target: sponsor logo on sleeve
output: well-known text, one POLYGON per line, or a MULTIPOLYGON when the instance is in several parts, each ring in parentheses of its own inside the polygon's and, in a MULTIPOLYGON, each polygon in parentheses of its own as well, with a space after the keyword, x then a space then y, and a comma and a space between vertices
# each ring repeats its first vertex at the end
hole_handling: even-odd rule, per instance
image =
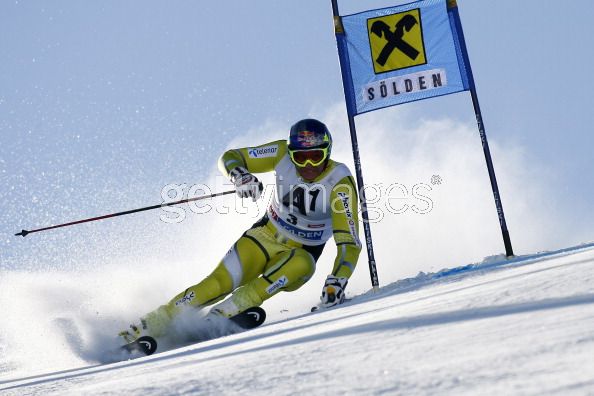
POLYGON ((278 145, 274 144, 276 145, 269 145, 269 146, 249 148, 248 153, 250 158, 261 158, 274 157, 277 155, 278 149, 278 145))

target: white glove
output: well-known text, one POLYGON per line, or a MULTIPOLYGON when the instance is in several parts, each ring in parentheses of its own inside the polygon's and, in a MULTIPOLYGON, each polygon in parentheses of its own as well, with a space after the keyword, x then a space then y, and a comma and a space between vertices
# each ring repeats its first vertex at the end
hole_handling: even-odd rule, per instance
POLYGON ((329 275, 326 280, 323 289, 322 294, 320 298, 322 307, 330 307, 344 302, 345 296, 344 290, 348 282, 348 278, 344 277, 336 277, 332 275, 329 275))
POLYGON ((231 180, 235 186, 237 195, 242 198, 251 197, 254 202, 259 198, 263 189, 262 183, 252 174, 248 172, 245 168, 241 167, 237 167, 231 170, 229 175, 231 180))

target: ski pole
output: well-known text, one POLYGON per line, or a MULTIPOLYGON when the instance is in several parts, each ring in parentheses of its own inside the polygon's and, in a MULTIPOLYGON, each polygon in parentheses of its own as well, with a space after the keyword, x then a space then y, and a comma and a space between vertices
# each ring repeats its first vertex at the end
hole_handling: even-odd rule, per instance
POLYGON ((15 234, 15 236, 22 236, 24 237, 29 234, 42 231, 64 227, 78 224, 100 220, 134 213, 176 205, 199 200, 235 193, 235 190, 229 190, 229 191, 191 198, 186 199, 173 202, 160 204, 136 209, 120 212, 105 215, 61 224, 32 230, 23 230, 20 232, 15 234))

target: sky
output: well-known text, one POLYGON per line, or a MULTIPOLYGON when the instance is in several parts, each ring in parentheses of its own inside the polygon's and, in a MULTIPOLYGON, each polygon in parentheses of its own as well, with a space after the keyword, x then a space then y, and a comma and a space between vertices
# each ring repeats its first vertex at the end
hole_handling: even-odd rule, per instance
MULTIPOLYGON (((209 272, 244 229, 257 220, 266 201, 245 205, 248 214, 237 214, 238 202, 229 196, 216 201, 209 213, 197 215, 188 210, 183 222, 172 223, 162 220, 169 214, 156 211, 16 238, 15 232, 160 203, 164 194, 177 195, 166 186, 208 184, 214 193, 226 187, 216 183, 216 160, 226 148, 254 145, 286 137, 291 124, 302 118, 317 117, 328 124, 334 136, 334 158, 353 166, 329 0, 286 1, 231 1, 221 2, 95 1, 2 1, 0 9, 0 271, 9 272, 74 274, 79 271, 111 271, 129 282, 86 286, 94 292, 140 282, 146 285, 121 296, 125 299, 157 289, 141 308, 163 302, 209 272)), ((514 250, 520 255, 593 241, 592 225, 594 188, 590 96, 594 92, 592 43, 594 7, 589 0, 575 0, 562 5, 532 0, 495 2, 459 0, 458 4, 514 250)), ((381 285, 415 274, 477 261, 504 251, 469 93, 461 93, 367 113, 356 118, 363 170, 378 217, 372 228, 381 285), (389 192, 404 191, 410 210, 397 214, 389 211, 389 192)), ((340 1, 342 15, 402 3, 379 1, 340 1)), ((370 288, 365 251, 350 287, 354 293, 370 288)), ((319 265, 322 278, 329 270, 335 249, 330 242, 319 265)), ((318 279, 305 289, 315 302, 322 284, 318 279)))

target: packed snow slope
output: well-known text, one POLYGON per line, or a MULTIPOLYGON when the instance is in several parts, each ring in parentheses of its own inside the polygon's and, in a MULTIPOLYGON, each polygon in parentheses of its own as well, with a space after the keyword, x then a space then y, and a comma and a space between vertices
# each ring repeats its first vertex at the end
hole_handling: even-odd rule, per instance
POLYGON ((51 394, 135 394, 143 396, 169 394, 317 394, 328 391, 334 394, 437 394, 474 395, 529 394, 594 395, 594 243, 559 251, 515 258, 511 260, 496 256, 481 263, 402 280, 355 298, 339 308, 278 319, 271 313, 269 322, 258 329, 180 348, 147 357, 110 364, 95 364, 81 368, 0 381, 0 392, 4 395, 51 394))

